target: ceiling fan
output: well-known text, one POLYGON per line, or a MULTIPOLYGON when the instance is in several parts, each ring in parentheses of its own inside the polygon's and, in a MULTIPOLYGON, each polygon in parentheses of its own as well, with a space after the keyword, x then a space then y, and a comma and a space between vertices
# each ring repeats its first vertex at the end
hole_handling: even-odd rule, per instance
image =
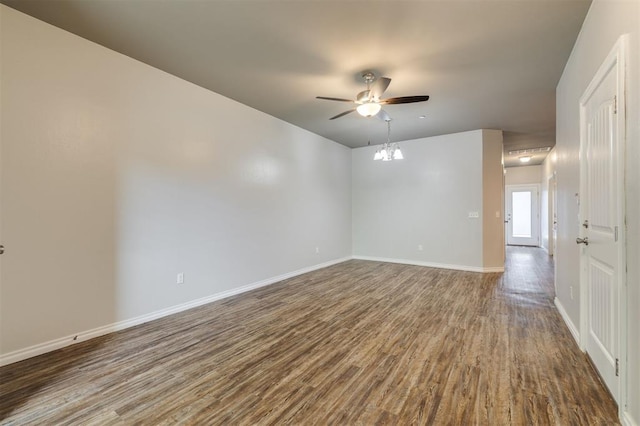
POLYGON ((382 109, 382 105, 403 104, 428 101, 429 97, 425 95, 419 96, 409 96, 381 99, 382 95, 389 85, 392 79, 385 77, 376 78, 371 71, 364 71, 362 76, 367 85, 367 89, 357 94, 356 100, 319 96, 315 98, 319 99, 352 103, 357 105, 355 108, 348 110, 330 118, 332 120, 339 118, 355 111, 365 117, 376 117, 385 121, 391 120, 390 116, 382 109))

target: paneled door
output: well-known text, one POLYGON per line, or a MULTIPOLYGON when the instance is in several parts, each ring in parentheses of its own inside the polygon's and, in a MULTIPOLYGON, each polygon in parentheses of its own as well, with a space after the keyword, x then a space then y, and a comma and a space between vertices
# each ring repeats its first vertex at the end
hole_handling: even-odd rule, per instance
POLYGON ((507 198, 506 202, 507 242, 508 245, 539 246, 539 232, 538 189, 538 185, 508 185, 506 189, 507 198))
POLYGON ((620 347, 619 296, 624 272, 624 232, 623 177, 624 159, 623 152, 624 124, 619 120, 624 120, 624 114, 620 112, 619 86, 621 77, 618 60, 614 57, 601 67, 581 99, 581 228, 581 234, 576 241, 581 247, 581 286, 586 297, 582 305, 585 321, 583 328, 584 347, 613 396, 618 402, 620 394, 619 369, 620 347))

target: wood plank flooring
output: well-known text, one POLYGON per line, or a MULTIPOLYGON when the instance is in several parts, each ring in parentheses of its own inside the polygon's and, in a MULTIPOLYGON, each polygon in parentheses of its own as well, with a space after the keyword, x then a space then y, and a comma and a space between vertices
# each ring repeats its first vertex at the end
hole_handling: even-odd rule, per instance
POLYGON ((226 425, 283 424, 320 424, 583 425, 617 424, 617 408, 567 330, 553 304, 553 271, 548 258, 541 249, 509 247, 505 274, 479 274, 422 267, 353 260, 260 289, 1 368, 0 373, 0 423, 5 424, 222 424, 226 425))

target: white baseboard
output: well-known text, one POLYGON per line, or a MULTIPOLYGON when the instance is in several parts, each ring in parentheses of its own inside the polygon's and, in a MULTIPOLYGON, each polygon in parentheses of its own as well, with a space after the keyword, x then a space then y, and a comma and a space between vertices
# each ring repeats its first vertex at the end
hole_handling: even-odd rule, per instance
POLYGON ((501 273, 505 271, 504 266, 499 266, 501 267, 482 267, 482 270, 478 272, 487 273, 501 273))
POLYGON ((67 346, 131 327, 196 307, 282 281, 300 275, 340 263, 350 260, 352 257, 344 257, 308 267, 236 288, 197 299, 140 316, 84 331, 14 351, 0 356, 0 366, 6 365, 59 349, 67 346))
POLYGON ((559 299, 556 296, 554 299, 554 303, 568 328, 575 340, 580 348, 580 338, 579 331, 571 320, 559 299))
POLYGON ((358 256, 354 255, 353 259, 383 262, 404 264, 429 267, 433 268, 457 270, 473 272, 489 273, 500 272, 504 272, 504 266, 498 267, 483 267, 459 265, 447 264, 402 259, 398 259, 364 256, 358 256))
POLYGON ((626 412, 623 412, 620 419, 623 426, 638 426, 638 423, 632 418, 630 413, 628 411, 624 411, 626 412))

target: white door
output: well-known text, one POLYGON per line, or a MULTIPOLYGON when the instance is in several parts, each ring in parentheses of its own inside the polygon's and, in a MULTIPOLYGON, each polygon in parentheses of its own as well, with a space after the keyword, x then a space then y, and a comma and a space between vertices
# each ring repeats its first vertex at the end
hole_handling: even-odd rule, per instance
POLYGON ((539 246, 539 228, 538 195, 538 189, 537 185, 511 185, 506 187, 507 199, 507 209, 506 213, 507 229, 507 245, 539 246))
POLYGON ((618 89, 620 82, 618 59, 603 65, 581 99, 581 189, 581 236, 575 241, 581 245, 581 284, 583 300, 582 308, 585 318, 583 325, 584 347, 617 402, 620 395, 620 386, 618 374, 619 344, 619 296, 623 275, 624 257, 623 174, 624 162, 622 141, 624 137, 624 113, 621 114, 618 89))

